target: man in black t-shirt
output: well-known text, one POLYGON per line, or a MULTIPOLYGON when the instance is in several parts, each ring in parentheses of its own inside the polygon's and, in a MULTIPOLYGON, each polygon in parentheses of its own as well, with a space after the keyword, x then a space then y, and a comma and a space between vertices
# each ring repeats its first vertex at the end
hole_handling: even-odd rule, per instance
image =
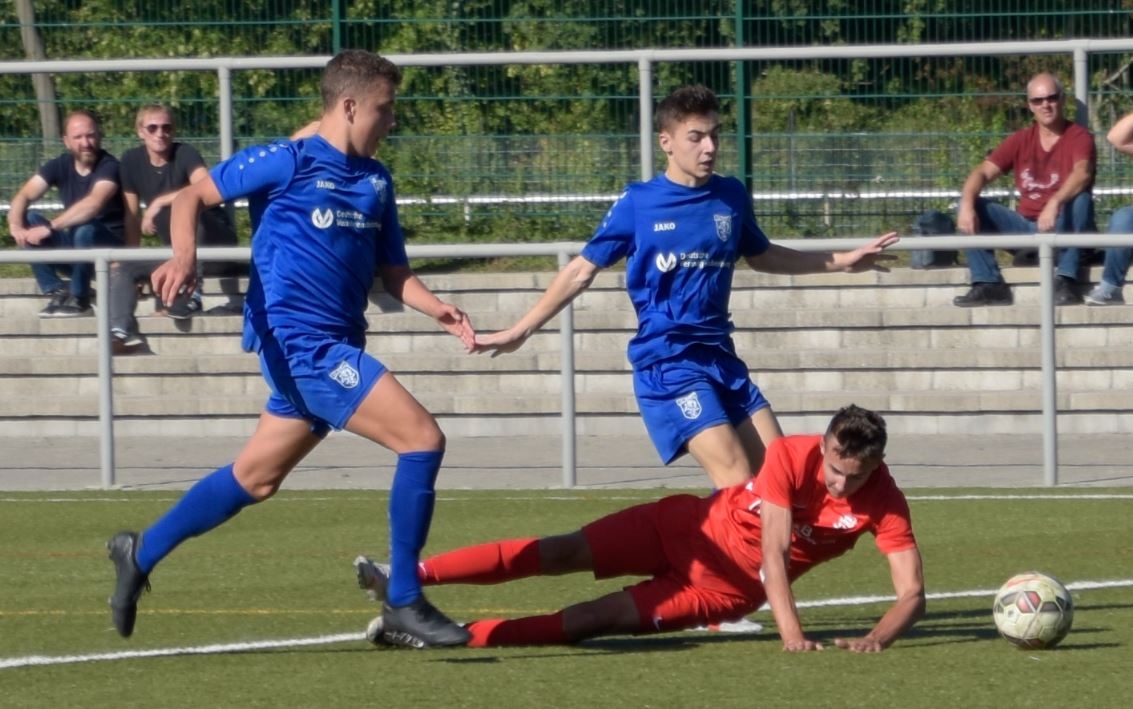
MULTIPOLYGON (((10 233, 21 248, 64 248, 119 247, 124 245, 123 205, 119 192, 118 159, 101 148, 102 131, 98 118, 90 111, 76 110, 66 116, 62 138, 67 151, 42 165, 11 200, 8 221, 10 233), (51 187, 56 188, 64 208, 61 213, 50 219, 39 212, 29 211, 29 206, 44 196, 51 187)), ((88 261, 70 264, 33 264, 32 268, 40 290, 50 298, 48 305, 40 312, 40 317, 73 317, 90 314, 90 281, 94 265, 88 261), (70 273, 69 286, 60 277, 59 272, 70 273)))
MULTIPOLYGON (((126 232, 128 244, 139 244, 142 234, 156 234, 164 244, 170 245, 170 205, 180 189, 207 177, 208 173, 201 155, 193 146, 174 140, 175 126, 172 110, 164 106, 152 103, 139 109, 136 119, 136 131, 143 144, 123 152, 120 162, 120 177, 126 209, 126 232)), ((138 333, 134 313, 137 301, 136 282, 146 280, 160 262, 125 262, 113 264, 111 272, 111 326, 115 341, 115 350, 122 353, 141 348, 144 343, 138 333)), ((237 239, 231 214, 219 205, 202 213, 197 236, 198 244, 206 246, 237 246, 237 239)), ((187 319, 201 311, 201 293, 196 291, 178 298, 174 303, 164 304, 167 314, 176 319, 187 319)), ((236 278, 221 278, 221 286, 229 301, 213 310, 219 314, 240 314, 242 309, 236 278)))

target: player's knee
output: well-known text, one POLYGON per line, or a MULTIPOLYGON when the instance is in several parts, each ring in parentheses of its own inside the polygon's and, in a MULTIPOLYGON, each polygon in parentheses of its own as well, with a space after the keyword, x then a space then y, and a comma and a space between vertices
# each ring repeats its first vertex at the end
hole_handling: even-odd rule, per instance
POLYGON ((592 568, 593 564, 589 548, 584 535, 580 532, 542 538, 539 542, 539 550, 540 572, 544 574, 557 574, 588 570, 592 568))

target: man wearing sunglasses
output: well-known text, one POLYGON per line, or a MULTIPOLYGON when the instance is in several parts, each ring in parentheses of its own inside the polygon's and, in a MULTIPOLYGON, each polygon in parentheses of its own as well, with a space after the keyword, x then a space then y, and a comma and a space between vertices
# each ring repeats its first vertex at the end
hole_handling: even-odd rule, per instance
MULTIPOLYGON (((175 125, 172 111, 163 105, 151 104, 140 108, 136 116, 136 131, 143 144, 123 152, 120 162, 120 177, 127 214, 126 223, 127 244, 134 246, 140 244, 142 234, 157 235, 166 246, 170 244, 170 205, 180 189, 207 177, 207 169, 200 154, 193 146, 175 140, 175 125)), ((136 282, 146 280, 160 262, 123 262, 114 264, 111 271, 111 326, 115 353, 126 354, 145 351, 145 344, 138 331, 134 315, 137 299, 136 282)), ((202 214, 197 236, 199 244, 211 246, 237 246, 237 239, 231 216, 222 205, 207 210, 202 214)), ((196 290, 178 298, 175 302, 164 305, 167 315, 175 319, 189 319, 202 310, 200 291, 196 290)), ((221 287, 229 298, 229 304, 219 307, 235 314, 241 314, 238 287, 233 277, 221 280, 221 287)))
MULTIPOLYGON (((963 186, 957 221, 958 230, 967 234, 1030 234, 1044 232, 1079 233, 1096 231, 1092 191, 1096 167, 1096 150, 1092 134, 1085 128, 1067 120, 1064 114, 1066 96, 1059 79, 1048 73, 1040 73, 1031 78, 1027 86, 1027 105, 1034 118, 1034 124, 1010 135, 971 172, 963 186), (1012 172, 1019 197, 1015 210, 979 196, 985 186, 1006 172, 1012 172)), ((1012 294, 999 269, 993 249, 965 249, 971 276, 971 287, 968 293, 954 298, 954 304, 961 307, 1013 304, 1012 294)), ((1080 249, 1061 249, 1057 259, 1055 303, 1063 305, 1083 302, 1077 283, 1081 253, 1080 249)))

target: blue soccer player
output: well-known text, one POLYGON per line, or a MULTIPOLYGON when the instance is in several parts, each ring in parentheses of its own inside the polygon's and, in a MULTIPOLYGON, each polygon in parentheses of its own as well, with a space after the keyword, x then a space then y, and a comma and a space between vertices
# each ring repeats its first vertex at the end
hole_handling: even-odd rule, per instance
POLYGON ((254 232, 251 276, 246 301, 243 345, 258 354, 271 394, 252 437, 234 461, 200 480, 163 516, 141 533, 119 532, 106 544, 116 569, 116 586, 109 603, 118 634, 129 638, 135 625, 138 600, 155 565, 185 540, 214 529, 245 507, 273 496, 289 472, 333 429, 345 429, 381 444, 399 455, 390 495, 391 592, 382 611, 394 641, 414 647, 464 645, 469 633, 430 604, 422 594, 416 567, 429 530, 434 504, 434 488, 446 441, 435 420, 382 363, 364 351, 368 297, 376 274, 388 293, 435 320, 470 350, 475 341, 470 321, 461 310, 438 299, 409 269, 389 171, 371 156, 394 125, 395 93, 401 79, 400 69, 386 59, 366 51, 350 50, 339 53, 328 63, 321 80, 323 111, 316 133, 305 139, 250 148, 215 166, 208 177, 184 189, 173 204, 171 233, 174 256, 153 273, 154 290, 166 304, 193 287, 196 275, 195 234, 200 211, 225 201, 247 196, 254 232))
POLYGON ((515 351, 536 331, 591 284, 598 271, 626 258, 626 286, 640 323, 628 347, 636 397, 647 430, 665 465, 688 451, 699 462, 717 489, 744 482, 760 469, 766 446, 783 434, 766 398, 749 378, 747 365, 738 357, 733 341, 729 305, 735 262, 742 257, 756 271, 785 274, 884 269, 882 251, 898 239, 893 232, 853 251, 834 253, 801 252, 770 243, 755 221, 750 196, 739 180, 714 174, 720 136, 719 103, 713 92, 702 86, 685 86, 674 91, 659 104, 656 114, 660 146, 668 158, 664 173, 647 182, 630 184, 609 211, 580 255, 562 269, 532 309, 507 330, 476 336, 475 351, 497 354, 515 351))

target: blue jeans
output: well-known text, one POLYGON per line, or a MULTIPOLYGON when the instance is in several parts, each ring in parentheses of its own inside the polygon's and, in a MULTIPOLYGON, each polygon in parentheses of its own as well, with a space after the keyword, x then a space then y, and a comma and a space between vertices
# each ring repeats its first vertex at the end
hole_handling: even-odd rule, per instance
MULTIPOLYGON (((1037 224, 1007 207, 980 197, 976 202, 975 209, 980 226, 980 234, 1037 234, 1037 224)), ((1083 191, 1060 210, 1055 227, 1056 233, 1082 233, 1096 231, 1092 194, 1083 191)), ((969 267, 972 283, 1002 283, 1003 278, 995 258, 994 251, 990 249, 966 249, 964 253, 969 267)), ((1081 250, 1074 248, 1057 250, 1057 275, 1076 280, 1078 275, 1081 250)))
MULTIPOLYGON (((1103 269, 1102 280, 1109 285, 1119 288, 1124 286, 1127 272, 1133 259, 1133 247, 1114 247, 1106 249, 1103 269)), ((1108 230, 1111 234, 1128 234, 1133 233, 1133 207, 1125 207, 1113 212, 1108 230)))
MULTIPOLYGON (((97 220, 93 220, 87 223, 64 229, 53 230, 50 236, 39 243, 28 248, 53 248, 58 249, 69 248, 120 247, 124 246, 124 238, 113 233, 97 220)), ((89 298, 93 264, 89 262, 78 262, 71 264, 60 264, 38 263, 32 264, 32 269, 41 292, 48 294, 64 288, 64 283, 59 276, 59 272, 70 273, 70 293, 77 298, 89 298)), ((50 226, 49 220, 39 213, 29 212, 26 219, 27 226, 50 226)))

